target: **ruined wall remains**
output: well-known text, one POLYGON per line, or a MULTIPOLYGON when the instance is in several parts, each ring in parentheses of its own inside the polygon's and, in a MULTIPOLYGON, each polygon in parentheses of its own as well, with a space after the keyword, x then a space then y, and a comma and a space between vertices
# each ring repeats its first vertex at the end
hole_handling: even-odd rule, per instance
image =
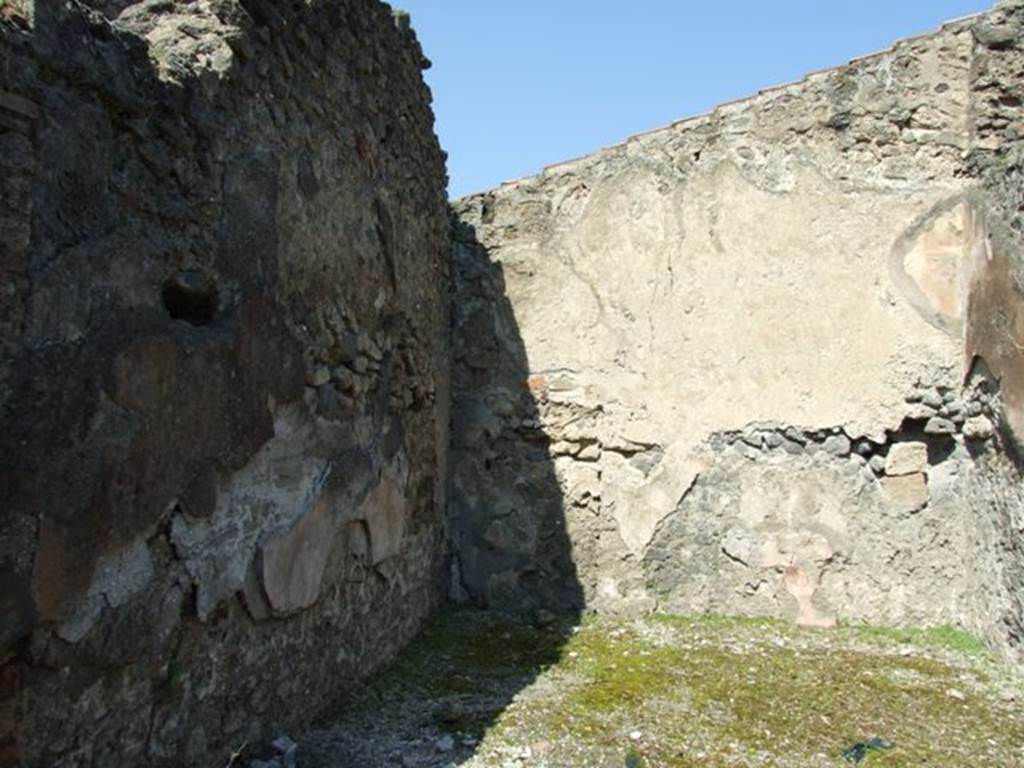
POLYGON ((1024 59, 1019 4, 1005 4, 987 16, 950 23, 932 34, 781 87, 458 202, 454 363, 452 516, 459 521, 459 588, 483 603, 513 606, 537 601, 538 589, 514 589, 525 577, 544 580, 555 605, 582 599, 598 610, 716 611, 797 616, 805 622, 961 623, 1007 649, 1022 639, 1022 498, 1014 448, 1024 434, 1022 415, 1021 127, 1024 59), (516 347, 524 363, 519 390, 509 387, 499 358, 516 347), (565 545, 543 534, 549 507, 564 503, 565 545), (537 483, 538 450, 554 464, 554 482, 537 483), (540 574, 536 563, 558 564, 558 556, 575 562, 540 574), (462 278, 469 268, 494 275, 485 281, 462 278))
POLYGON ((412 636, 443 594, 448 388, 448 229, 444 166, 421 73, 425 60, 406 19, 375 0, 281 3, 264 0, 196 0, 192 2, 5 2, 0 13, 0 403, 0 664, 0 766, 226 765, 231 751, 305 720, 334 690, 379 665, 412 636))
POLYGON ((380 665, 408 640, 449 588, 452 597, 507 609, 631 611, 659 609, 795 616, 801 622, 959 623, 1024 659, 1024 191, 1024 4, 1017 0, 873 55, 459 202, 449 223, 443 163, 420 70, 427 64, 405 16, 374 0, 9 1, 0 3, 0 634, 0 766, 225 765, 232 751, 303 722, 338 688, 380 665))

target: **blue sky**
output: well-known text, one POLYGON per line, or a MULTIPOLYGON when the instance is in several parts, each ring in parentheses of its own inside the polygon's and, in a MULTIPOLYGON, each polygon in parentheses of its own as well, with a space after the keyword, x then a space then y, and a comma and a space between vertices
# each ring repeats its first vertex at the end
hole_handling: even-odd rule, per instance
POLYGON ((636 134, 712 108, 718 103, 756 93, 758 89, 799 78, 808 71, 841 64, 854 57, 888 47, 896 39, 933 30, 944 21, 990 8, 994 0, 734 0, 727 2, 669 0, 394 0, 394 5, 408 10, 432 67, 425 74, 433 92, 438 134, 448 153, 451 197, 492 188, 501 182, 538 172, 545 165, 585 154, 636 134))

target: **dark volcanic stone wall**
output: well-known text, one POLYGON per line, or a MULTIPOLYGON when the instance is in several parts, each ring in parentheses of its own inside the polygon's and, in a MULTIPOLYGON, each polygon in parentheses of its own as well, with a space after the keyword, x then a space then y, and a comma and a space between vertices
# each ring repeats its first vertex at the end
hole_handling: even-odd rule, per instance
POLYGON ((415 633, 442 593, 448 396, 447 241, 444 158, 433 133, 430 97, 419 72, 427 63, 405 19, 375 0, 314 1, 206 0, 191 2, 4 3, 0 17, 0 383, 0 766, 225 765, 231 751, 305 720, 336 688, 382 663, 415 633))

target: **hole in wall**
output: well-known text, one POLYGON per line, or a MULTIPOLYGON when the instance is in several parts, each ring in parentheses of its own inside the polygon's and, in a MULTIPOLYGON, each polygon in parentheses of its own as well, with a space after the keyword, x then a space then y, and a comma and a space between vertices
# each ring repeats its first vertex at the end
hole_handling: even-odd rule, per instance
POLYGON ((891 436, 890 445, 900 442, 920 442, 926 445, 929 466, 935 466, 950 458, 957 446, 956 441, 952 435, 938 435, 925 433, 925 429, 928 419, 922 419, 904 418, 899 430, 891 436))
POLYGON ((190 269, 178 272, 164 283, 162 290, 162 302, 171 319, 183 320, 195 326, 206 325, 213 321, 217 313, 219 302, 219 293, 216 283, 212 277, 199 270, 190 269))

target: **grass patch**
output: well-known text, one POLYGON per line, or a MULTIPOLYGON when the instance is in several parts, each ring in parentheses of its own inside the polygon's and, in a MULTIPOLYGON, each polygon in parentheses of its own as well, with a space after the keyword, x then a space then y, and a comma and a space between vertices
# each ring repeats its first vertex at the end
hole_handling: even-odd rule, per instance
MULTIPOLYGON (((426 701, 458 701, 491 696, 492 709, 470 709, 437 723, 439 729, 480 739, 479 753, 493 756, 497 766, 510 747, 543 744, 548 764, 680 768, 743 768, 848 768, 842 750, 875 737, 894 743, 892 749, 869 753, 861 765, 887 768, 926 765, 960 768, 1024 766, 1024 708, 1001 701, 992 691, 995 678, 1021 681, 990 657, 980 640, 954 627, 909 628, 845 627, 834 630, 804 630, 778 620, 705 614, 697 616, 656 615, 638 619, 587 616, 576 628, 540 630, 474 611, 446 611, 370 686, 386 708, 410 694, 426 701)), ((368 712, 364 698, 354 709, 368 712)))
POLYGON ((562 741, 586 742, 609 761, 617 753, 667 768, 746 765, 784 766, 845 765, 840 753, 859 741, 881 736, 897 745, 891 751, 871 753, 864 766, 937 765, 966 768, 981 765, 1024 765, 1024 724, 974 690, 958 700, 949 693, 965 687, 963 667, 927 656, 927 649, 940 649, 962 657, 965 665, 987 653, 983 645, 969 634, 953 628, 897 629, 861 627, 833 632, 797 629, 780 621, 708 614, 700 616, 655 616, 640 622, 589 621, 568 641, 562 663, 552 670, 567 675, 567 688, 558 699, 506 712, 499 738, 550 737, 554 731, 562 741), (644 628, 668 628, 677 641, 654 640, 644 628), (925 651, 905 656, 888 652, 897 644, 925 651), (634 730, 645 734, 641 744, 631 745, 625 735, 634 730))
POLYGON ((918 628, 911 627, 907 628, 883 627, 866 625, 846 628, 842 630, 858 638, 882 645, 904 645, 943 650, 974 657, 988 657, 989 653, 987 646, 979 639, 963 629, 949 625, 918 628))
POLYGON ((744 616, 723 614, 712 612, 689 615, 667 614, 652 614, 648 620, 679 629, 723 630, 750 629, 772 631, 788 635, 794 634, 797 630, 792 624, 783 620, 770 617, 744 616))

